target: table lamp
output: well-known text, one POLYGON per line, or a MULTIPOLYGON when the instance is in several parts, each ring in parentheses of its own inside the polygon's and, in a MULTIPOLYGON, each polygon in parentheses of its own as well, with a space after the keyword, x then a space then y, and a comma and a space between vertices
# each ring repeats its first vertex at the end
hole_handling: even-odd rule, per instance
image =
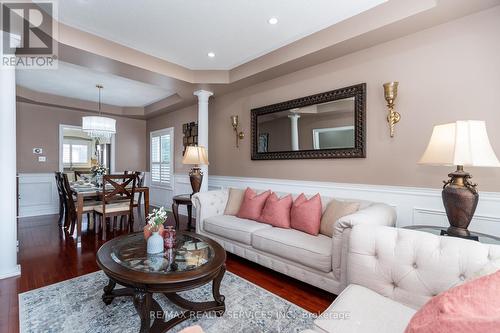
POLYGON ((469 120, 435 126, 427 147, 418 164, 457 166, 456 170, 448 175, 450 178, 444 182, 442 198, 450 226, 447 230, 448 236, 471 237, 468 228, 477 206, 479 197, 475 184, 470 181, 471 175, 464 170, 464 166, 477 167, 500 167, 500 164, 492 148, 487 134, 485 122, 469 120))
POLYGON ((204 146, 188 146, 185 152, 182 163, 195 165, 191 170, 189 174, 191 186, 194 194, 199 192, 203 179, 203 174, 201 170, 198 166, 201 165, 208 165, 209 163, 207 156, 207 152, 204 146))

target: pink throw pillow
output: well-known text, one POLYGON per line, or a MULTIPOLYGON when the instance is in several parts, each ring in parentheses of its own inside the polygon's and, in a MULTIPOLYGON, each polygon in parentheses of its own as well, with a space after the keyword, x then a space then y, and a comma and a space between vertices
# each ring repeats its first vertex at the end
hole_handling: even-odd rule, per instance
POLYGON ((261 222, 269 224, 275 227, 285 228, 290 229, 290 209, 292 205, 293 200, 291 195, 287 195, 279 199, 276 194, 272 193, 267 199, 266 201, 259 220, 261 222))
POLYGON ((500 271, 471 281, 450 289, 430 299, 412 318, 404 333, 449 333, 482 332, 487 333, 500 332, 500 271))
POLYGON ((178 332, 180 333, 202 333, 204 332, 200 326, 198 325, 194 326, 191 326, 186 328, 181 331, 178 332))
POLYGON ((303 193, 293 202, 291 210, 291 228, 302 231, 308 233, 312 235, 318 235, 319 233, 321 220, 322 208, 321 199, 319 194, 317 194, 308 200, 303 193))
POLYGON ((249 188, 247 188, 245 192, 244 198, 239 210, 236 216, 240 218, 255 220, 258 220, 262 212, 262 210, 268 197, 271 193, 269 190, 258 195, 257 196, 256 192, 249 188))

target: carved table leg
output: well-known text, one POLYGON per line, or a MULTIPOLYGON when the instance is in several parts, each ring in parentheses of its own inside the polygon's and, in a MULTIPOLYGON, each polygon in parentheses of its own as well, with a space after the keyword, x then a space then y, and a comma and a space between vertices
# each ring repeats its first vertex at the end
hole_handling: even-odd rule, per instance
POLYGON ((225 265, 224 265, 222 266, 221 266, 220 270, 217 276, 213 281, 212 286, 212 291, 214 299, 217 304, 218 305, 222 307, 221 309, 215 311, 217 316, 221 316, 224 314, 225 310, 225 296, 220 294, 220 286, 224 275, 226 270, 225 265))
POLYGON ((192 225, 192 206, 191 204, 187 204, 188 220, 188 224, 187 231, 192 231, 190 230, 194 229, 192 225))
POLYGON ((134 294, 133 301, 135 307, 141 319, 140 333, 146 333, 150 332, 151 322, 150 311, 152 307, 152 294, 141 290, 136 290, 134 294))
POLYGON ((114 299, 113 292, 114 289, 116 285, 116 283, 114 280, 110 279, 109 280, 108 285, 103 288, 104 294, 102 295, 102 299, 105 304, 107 305, 111 304, 112 300, 114 299))
POLYGON ((225 266, 222 266, 214 279, 212 283, 212 293, 215 301, 195 302, 186 299, 175 293, 166 293, 165 295, 173 304, 187 310, 166 322, 154 322, 152 329, 159 332, 164 332, 184 321, 193 317, 199 316, 204 313, 213 312, 219 317, 223 315, 225 311, 225 297, 220 294, 220 288, 221 282, 225 273, 225 266))
POLYGON ((178 230, 179 230, 179 223, 178 206, 179 206, 178 202, 174 200, 172 206, 172 211, 174 216, 175 224, 175 229, 178 230))

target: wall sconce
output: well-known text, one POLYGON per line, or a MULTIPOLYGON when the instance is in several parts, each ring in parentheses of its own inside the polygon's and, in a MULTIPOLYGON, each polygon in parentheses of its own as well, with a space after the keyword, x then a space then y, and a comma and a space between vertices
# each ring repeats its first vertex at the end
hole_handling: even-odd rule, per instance
POLYGON ((243 139, 244 138, 244 134, 243 132, 238 130, 239 122, 238 116, 236 115, 234 115, 229 118, 231 118, 231 122, 233 129, 234 133, 235 131, 236 143, 236 147, 239 148, 239 141, 243 139))
POLYGON ((385 99, 387 102, 387 106, 389 110, 389 113, 387 117, 388 122, 390 127, 390 137, 394 137, 394 130, 395 124, 399 122, 401 117, 399 113, 394 110, 394 102, 397 96, 397 91, 399 82, 390 82, 383 84, 385 99))

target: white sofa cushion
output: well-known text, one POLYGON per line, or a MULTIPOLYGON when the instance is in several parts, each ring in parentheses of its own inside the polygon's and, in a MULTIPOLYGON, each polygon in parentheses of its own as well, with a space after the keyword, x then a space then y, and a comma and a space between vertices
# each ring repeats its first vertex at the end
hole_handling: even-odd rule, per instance
POLYGON ((365 333, 369 332, 400 333, 404 331, 412 316, 415 314, 416 310, 383 296, 367 288, 357 285, 351 284, 340 294, 325 312, 314 322, 317 329, 322 332, 337 333, 365 333))
POLYGON ((301 264, 305 266, 317 269, 324 272, 330 272, 332 269, 332 261, 331 257, 332 245, 332 239, 323 235, 314 236, 294 229, 269 228, 267 229, 261 229, 254 232, 252 238, 252 246, 257 249, 301 264))
POLYGON ((272 228, 270 225, 246 219, 242 219, 231 215, 221 215, 217 216, 213 216, 204 220, 204 229, 209 232, 222 237, 240 242, 249 245, 252 243, 252 233, 258 230, 272 228))

